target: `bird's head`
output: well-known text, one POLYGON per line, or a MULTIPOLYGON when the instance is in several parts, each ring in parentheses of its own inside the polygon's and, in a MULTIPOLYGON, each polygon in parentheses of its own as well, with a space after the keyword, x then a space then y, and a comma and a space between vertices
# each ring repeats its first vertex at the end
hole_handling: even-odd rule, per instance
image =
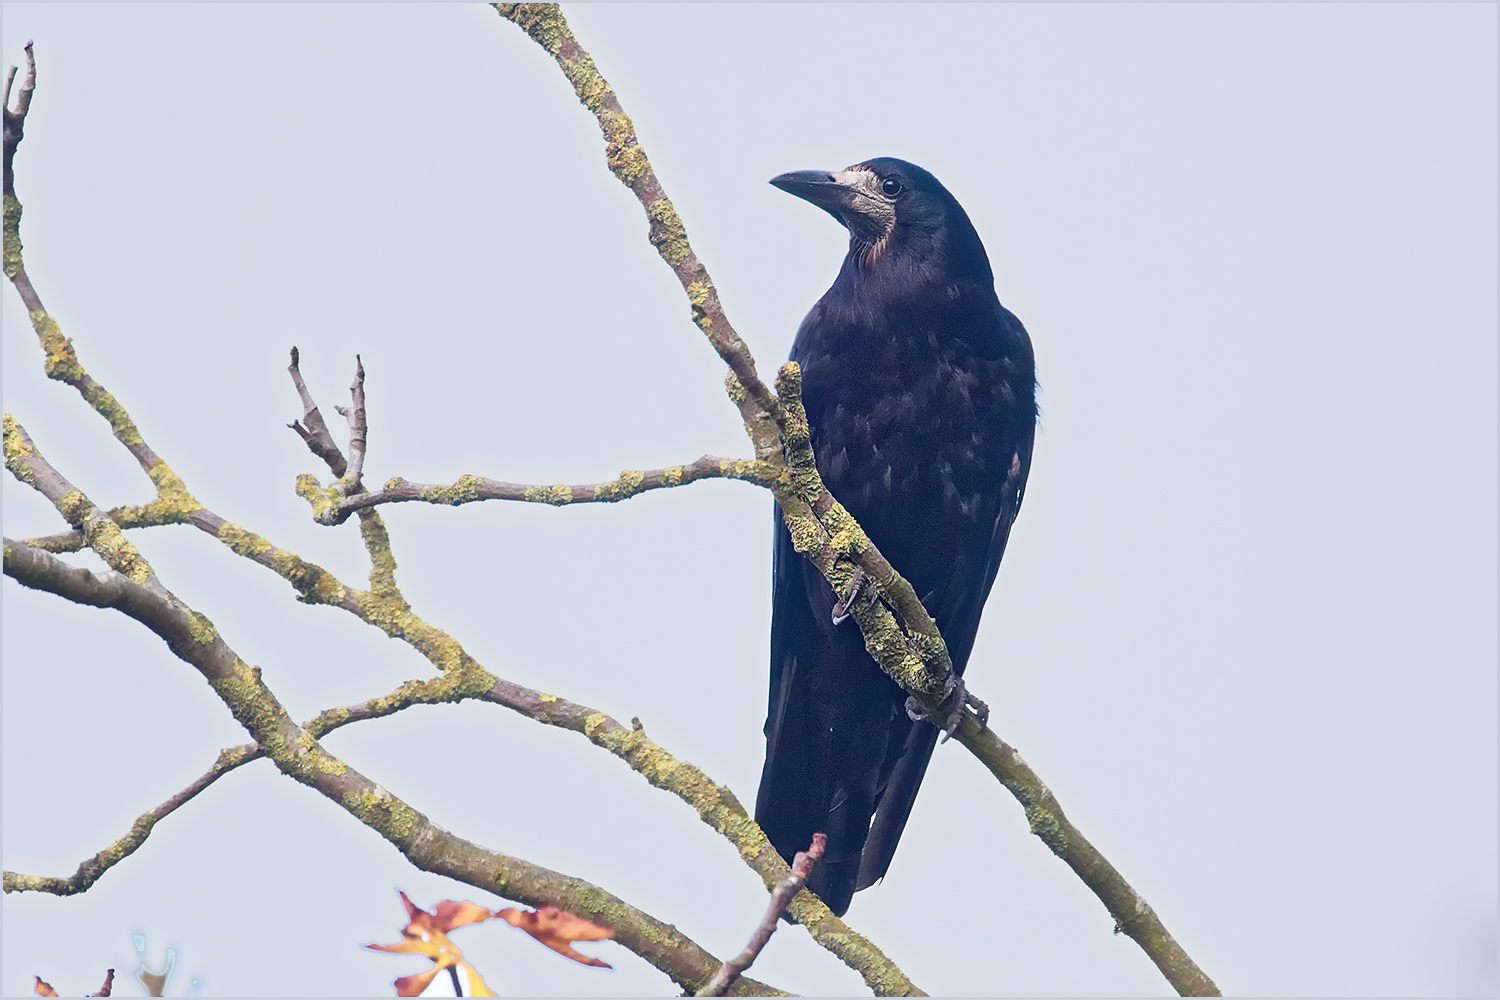
POLYGON ((867 160, 837 172, 796 171, 776 176, 770 183, 829 212, 850 232, 850 258, 869 268, 891 257, 917 258, 946 269, 974 269, 976 278, 992 279, 985 250, 966 213, 953 196, 932 174, 917 165, 890 156, 867 160))

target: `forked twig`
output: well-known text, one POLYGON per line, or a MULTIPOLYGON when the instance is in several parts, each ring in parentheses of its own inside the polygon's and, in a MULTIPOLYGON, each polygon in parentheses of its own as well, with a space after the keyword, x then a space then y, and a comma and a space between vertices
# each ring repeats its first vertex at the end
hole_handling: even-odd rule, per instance
POLYGON ((812 843, 807 851, 796 853, 789 876, 773 889, 766 911, 746 947, 738 956, 724 963, 709 982, 697 992, 696 996, 723 996, 752 964, 765 947, 794 896, 799 892, 826 849, 826 835, 820 832, 813 835, 812 843))

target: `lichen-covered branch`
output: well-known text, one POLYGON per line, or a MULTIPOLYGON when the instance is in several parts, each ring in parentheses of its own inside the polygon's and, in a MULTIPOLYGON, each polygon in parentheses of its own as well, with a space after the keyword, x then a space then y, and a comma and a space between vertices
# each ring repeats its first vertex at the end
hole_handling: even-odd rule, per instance
POLYGON ((1173 938, 1154 911, 1109 862, 1068 820, 1052 792, 1013 748, 971 716, 966 717, 953 737, 971 751, 1022 804, 1032 832, 1074 871, 1102 901, 1116 921, 1116 931, 1135 939, 1180 996, 1220 996, 1218 988, 1173 938))
POLYGON ((400 478, 391 479, 378 491, 339 496, 337 490, 326 488, 309 474, 298 478, 297 492, 312 505, 317 522, 327 525, 340 524, 356 511, 392 503, 415 502, 454 506, 485 500, 503 500, 546 504, 556 506, 586 503, 614 503, 649 491, 677 487, 707 479, 734 479, 767 486, 777 481, 782 470, 761 461, 724 459, 706 455, 689 464, 642 472, 626 470, 614 481, 583 485, 537 485, 515 484, 466 474, 448 486, 413 483, 400 478))
POLYGON ((496 4, 496 11, 515 24, 554 58, 572 85, 580 101, 595 116, 605 140, 607 164, 616 177, 631 190, 644 209, 648 221, 650 241, 678 279, 689 299, 692 319, 730 370, 730 394, 738 405, 760 460, 779 462, 781 457, 775 428, 780 419, 780 403, 758 376, 750 350, 729 322, 707 270, 692 251, 684 225, 663 190, 635 133, 633 124, 589 54, 580 47, 556 4, 496 4))
MULTIPOLYGON (((61 895, 71 895, 85 892, 108 870, 135 852, 145 841, 156 824, 230 771, 264 755, 255 744, 246 744, 221 751, 213 766, 203 775, 159 806, 138 817, 127 834, 94 856, 81 863, 73 875, 65 878, 25 875, 6 870, 3 876, 5 893, 32 891, 61 895)), ((5 554, 8 565, 14 543, 6 540, 5 554)))
MULTIPOLYGON (((117 572, 100 575, 65 563, 50 554, 4 539, 3 572, 25 586, 49 592, 79 604, 122 611, 162 638, 174 654, 198 670, 282 773, 318 791, 383 836, 420 869, 454 878, 502 897, 533 906, 556 905, 612 930, 620 943, 672 977, 684 989, 695 990, 713 976, 721 962, 676 930, 592 884, 476 845, 445 830, 323 748, 311 732, 295 724, 261 678, 260 670, 243 662, 206 617, 117 572)), ((743 995, 784 995, 760 983, 743 980, 743 995)), ((26 876, 5 876, 6 891, 30 888, 26 876)))

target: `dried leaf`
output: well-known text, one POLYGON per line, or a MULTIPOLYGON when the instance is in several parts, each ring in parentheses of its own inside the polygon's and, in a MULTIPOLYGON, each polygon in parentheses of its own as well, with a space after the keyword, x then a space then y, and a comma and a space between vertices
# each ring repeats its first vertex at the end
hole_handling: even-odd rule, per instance
POLYGON ((553 906, 544 906, 535 911, 527 911, 508 908, 495 912, 495 916, 526 932, 546 946, 579 963, 595 967, 612 968, 607 962, 576 952, 571 946, 571 942, 605 940, 614 938, 614 931, 599 926, 577 915, 553 906))
POLYGON ((38 977, 35 977, 35 985, 34 990, 37 995, 44 997, 58 997, 57 992, 47 983, 43 981, 38 977))
POLYGON ((397 997, 412 997, 419 996, 425 991, 442 969, 442 966, 434 966, 434 968, 424 973, 398 978, 394 983, 397 997))
POLYGON ((490 919, 493 915, 489 910, 472 903, 447 900, 440 902, 432 914, 415 906, 403 891, 400 896, 410 921, 402 931, 403 941, 392 945, 366 944, 367 949, 391 953, 422 954, 434 962, 433 968, 426 972, 397 979, 394 984, 399 997, 419 996, 429 987, 438 974, 456 966, 464 968, 471 975, 471 990, 475 996, 495 996, 463 959, 462 952, 447 935, 449 930, 490 919))
POLYGON ((433 925, 442 932, 447 933, 460 927, 490 919, 494 916, 493 912, 472 902, 447 900, 437 903, 433 917, 433 925))

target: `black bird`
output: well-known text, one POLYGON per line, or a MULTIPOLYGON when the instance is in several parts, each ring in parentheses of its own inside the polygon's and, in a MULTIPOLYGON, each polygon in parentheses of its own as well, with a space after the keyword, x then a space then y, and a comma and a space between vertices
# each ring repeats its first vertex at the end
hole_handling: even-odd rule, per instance
MULTIPOLYGON (((829 212, 850 231, 850 247, 834 283, 801 323, 790 357, 802 367, 804 399, 818 468, 827 486, 913 587, 945 637, 955 671, 963 672, 1027 482, 1037 415, 1033 350, 1022 323, 999 302, 985 248, 961 205, 928 171, 902 160, 881 157, 836 172, 800 171, 777 176, 770 183, 829 212)), ((846 912, 853 894, 885 876, 935 745, 938 728, 908 717, 905 693, 869 657, 856 623, 834 624, 835 593, 814 566, 797 553, 779 515, 776 524, 767 754, 754 817, 788 861, 820 830, 828 836, 825 858, 808 882, 837 915, 846 912)))

